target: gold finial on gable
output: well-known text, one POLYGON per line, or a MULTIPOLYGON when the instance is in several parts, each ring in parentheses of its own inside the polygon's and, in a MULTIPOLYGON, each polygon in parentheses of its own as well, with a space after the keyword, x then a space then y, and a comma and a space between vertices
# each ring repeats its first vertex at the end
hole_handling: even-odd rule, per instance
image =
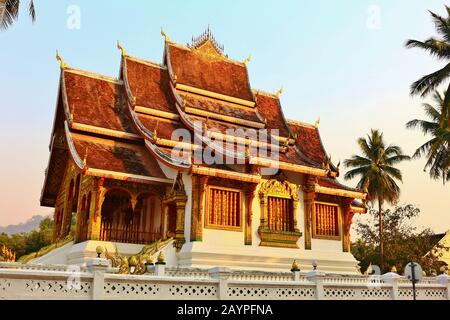
POLYGON ((246 65, 250 62, 252 57, 250 56, 252 55, 248 56, 248 57, 244 59, 243 64, 246 65))
POLYGON ((65 62, 59 54, 57 50, 56 52, 56 58, 58 62, 59 60, 60 64, 60 68, 63 70, 67 68, 67 64, 65 62))
POLYGON ((316 128, 317 129, 320 124, 321 121, 320 116, 316 122, 315 121, 314 128, 316 128))
POLYGON ((83 161, 83 167, 85 168, 87 165, 88 148, 88 146, 85 151, 85 155, 83 161))
POLYGON ((132 106, 135 107, 137 102, 137 100, 136 96, 132 96, 131 99, 132 106))
POLYGON ((121 51, 121 55, 123 56, 127 56, 127 53, 124 48, 120 43, 121 42, 117 41, 117 48, 121 51))
POLYGON ((161 26, 161 34, 164 38, 167 43, 168 41, 169 43, 170 39, 166 33, 161 26))
POLYGON ((275 95, 278 99, 282 93, 283 93, 284 89, 283 85, 275 94, 275 95))

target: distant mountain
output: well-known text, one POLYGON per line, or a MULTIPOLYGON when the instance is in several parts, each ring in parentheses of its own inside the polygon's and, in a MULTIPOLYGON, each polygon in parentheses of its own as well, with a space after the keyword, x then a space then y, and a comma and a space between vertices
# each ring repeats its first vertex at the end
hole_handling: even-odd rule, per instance
POLYGON ((11 225, 4 227, 0 227, 0 233, 4 233, 9 234, 9 235, 18 233, 29 232, 38 228, 40 223, 43 219, 47 218, 49 216, 35 215, 27 221, 25 223, 21 223, 16 225, 11 225))

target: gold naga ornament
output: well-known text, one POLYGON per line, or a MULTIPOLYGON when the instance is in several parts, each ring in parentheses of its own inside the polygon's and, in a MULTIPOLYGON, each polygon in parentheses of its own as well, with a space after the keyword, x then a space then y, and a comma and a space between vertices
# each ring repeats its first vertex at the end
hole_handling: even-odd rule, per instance
POLYGON ((10 249, 6 247, 7 246, 3 244, 1 252, 0 257, 2 257, 5 262, 15 262, 16 260, 16 253, 10 249))
MULTIPOLYGON (((105 247, 105 257, 111 261, 111 266, 114 268, 119 268, 119 274, 143 275, 147 272, 147 266, 153 265, 153 256, 159 251, 173 240, 173 237, 165 240, 159 240, 151 244, 146 246, 137 254, 133 255, 128 258, 119 254, 117 247, 116 245, 114 254, 109 253, 105 247)), ((158 263, 161 258, 164 263, 164 256, 161 252, 158 258, 158 263)))

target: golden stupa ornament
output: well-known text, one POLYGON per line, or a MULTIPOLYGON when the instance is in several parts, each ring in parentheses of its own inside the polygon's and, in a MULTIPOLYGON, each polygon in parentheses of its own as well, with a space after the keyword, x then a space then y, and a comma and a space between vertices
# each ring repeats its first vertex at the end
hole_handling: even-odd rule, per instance
POLYGON ((159 265, 163 265, 167 264, 165 262, 165 257, 162 251, 161 251, 158 256, 157 259, 157 263, 155 264, 159 265))
POLYGON ((392 265, 391 272, 393 273, 397 273, 397 269, 395 265, 393 267, 392 265))
POLYGON ((292 272, 299 272, 300 270, 299 266, 297 262, 297 260, 294 260, 292 264, 291 271, 292 272))
POLYGON ((97 258, 101 258, 101 254, 102 255, 104 251, 104 247, 102 246, 97 246, 96 248, 97 258))

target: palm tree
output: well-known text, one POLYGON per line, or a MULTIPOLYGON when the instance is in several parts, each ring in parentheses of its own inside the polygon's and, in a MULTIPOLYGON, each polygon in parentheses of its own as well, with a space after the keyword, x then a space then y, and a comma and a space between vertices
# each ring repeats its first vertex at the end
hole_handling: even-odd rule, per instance
POLYGON ((423 171, 425 171, 429 168, 429 173, 431 178, 436 179, 442 178, 444 184, 450 180, 450 172, 449 168, 450 164, 450 151, 449 104, 445 104, 445 99, 438 91, 434 91, 433 97, 437 107, 433 107, 431 104, 425 103, 423 105, 426 116, 431 120, 429 121, 416 119, 407 123, 406 127, 409 129, 414 129, 418 128, 426 135, 431 135, 432 139, 428 141, 414 152, 413 158, 419 158, 426 155, 427 161, 423 171))
MULTIPOLYGON (((442 69, 425 76, 412 84, 411 89, 411 95, 421 94, 422 97, 433 91, 441 84, 450 77, 450 7, 445 6, 447 13, 447 17, 445 18, 438 15, 430 11, 436 30, 440 37, 441 38, 434 38, 432 37, 424 41, 412 40, 408 40, 405 45, 408 48, 419 48, 425 50, 431 55, 445 62, 446 64, 442 69)), ((450 94, 448 97, 449 101, 445 101, 450 103, 450 94)), ((450 85, 447 91, 450 91, 450 85)))
MULTIPOLYGON (((0 29, 6 30, 10 26, 12 25, 15 20, 17 20, 19 14, 20 0, 0 0, 0 29)), ((33 0, 30 0, 29 3, 29 9, 28 7, 29 15, 34 23, 36 17, 34 4, 33 0)))
POLYGON ((380 258, 380 269, 384 270, 383 220, 383 214, 382 207, 384 203, 394 204, 398 201, 400 194, 400 189, 395 180, 402 182, 402 175, 400 170, 395 167, 395 165, 411 158, 403 154, 401 148, 395 145, 386 146, 381 131, 371 129, 371 134, 366 138, 359 138, 357 142, 361 150, 363 155, 353 155, 351 158, 344 161, 345 168, 353 168, 347 172, 344 177, 347 181, 359 176, 358 188, 367 192, 369 201, 378 203, 379 224, 380 258))

